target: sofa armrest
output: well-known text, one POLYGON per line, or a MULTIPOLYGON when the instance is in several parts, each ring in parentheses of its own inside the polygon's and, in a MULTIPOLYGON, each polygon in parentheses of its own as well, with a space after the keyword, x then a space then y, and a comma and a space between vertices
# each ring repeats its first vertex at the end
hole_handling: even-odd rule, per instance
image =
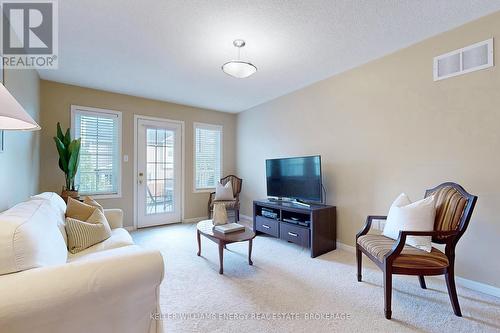
POLYGON ((158 251, 144 250, 137 246, 125 247, 101 252, 98 256, 87 259, 82 259, 61 265, 38 268, 16 273, 0 276, 0 331, 13 333, 22 332, 62 333, 68 331, 81 333, 88 332, 116 332, 145 333, 161 331, 161 321, 153 320, 151 314, 159 311, 159 287, 163 278, 164 268, 162 256, 158 251))
POLYGON ((113 229, 119 228, 123 227, 123 211, 120 209, 104 209, 104 214, 112 230, 113 229))

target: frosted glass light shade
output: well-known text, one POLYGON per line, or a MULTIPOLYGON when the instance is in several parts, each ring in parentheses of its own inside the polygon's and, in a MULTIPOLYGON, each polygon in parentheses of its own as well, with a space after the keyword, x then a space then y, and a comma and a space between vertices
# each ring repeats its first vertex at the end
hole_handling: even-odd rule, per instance
POLYGON ((226 63, 222 66, 222 70, 227 74, 236 78, 245 78, 250 76, 256 72, 257 72, 257 68, 252 64, 247 62, 237 61, 231 61, 226 63))
POLYGON ((40 130, 41 128, 9 92, 4 86, 3 84, 0 84, 0 130, 40 130))

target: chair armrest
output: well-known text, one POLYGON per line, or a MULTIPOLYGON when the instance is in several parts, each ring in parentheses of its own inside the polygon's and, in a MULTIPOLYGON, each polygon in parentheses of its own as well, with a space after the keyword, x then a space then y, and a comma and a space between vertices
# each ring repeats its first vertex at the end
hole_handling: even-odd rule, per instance
POLYGON ((430 236, 435 237, 439 236, 446 237, 454 236, 458 235, 459 231, 400 231, 397 239, 391 250, 384 257, 384 261, 391 261, 395 259, 399 255, 403 249, 405 245, 407 236, 430 236))
POLYGON ((123 211, 120 209, 104 209, 104 214, 112 230, 113 229, 119 228, 123 227, 123 211))
POLYGON ((215 195, 215 192, 211 192, 209 195, 209 197, 208 204, 209 210, 211 206, 215 198, 214 199, 215 195))
POLYGON ((386 220, 387 218, 387 216, 386 216, 371 215, 367 217, 365 225, 357 234, 356 236, 356 240, 361 236, 365 235, 369 232, 373 220, 386 220))
POLYGON ((209 198, 207 206, 207 215, 210 220, 211 217, 211 207, 214 200, 215 192, 212 192, 209 194, 209 198))
POLYGON ((163 259, 159 251, 145 250, 136 245, 99 252, 93 257, 59 265, 32 269, 16 273, 0 276, 0 325, 2 332, 43 332, 60 333, 67 332, 70 326, 72 332, 149 332, 150 327, 157 324, 151 317, 151 313, 158 311, 158 299, 159 287, 164 275, 164 266, 163 259))
POLYGON ((209 195, 208 206, 210 207, 213 202, 215 198, 215 192, 213 192, 209 193, 209 195))

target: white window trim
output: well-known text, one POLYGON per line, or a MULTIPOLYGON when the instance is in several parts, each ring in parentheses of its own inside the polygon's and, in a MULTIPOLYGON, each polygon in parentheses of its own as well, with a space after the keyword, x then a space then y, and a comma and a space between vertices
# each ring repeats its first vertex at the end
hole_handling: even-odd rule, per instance
POLYGON ((218 177, 219 181, 222 176, 223 170, 224 169, 223 164, 224 159, 223 156, 223 125, 210 124, 208 123, 194 122, 193 125, 193 193, 209 193, 214 191, 216 187, 206 188, 197 188, 196 185, 196 128, 201 128, 220 131, 221 135, 220 146, 220 173, 218 177))
POLYGON ((122 198, 122 112, 113 110, 90 107, 75 105, 71 105, 71 134, 74 139, 74 130, 75 118, 77 112, 83 114, 95 115, 95 113, 109 114, 116 115, 118 118, 119 133, 118 134, 118 153, 119 157, 118 160, 119 162, 117 168, 117 177, 118 181, 117 186, 117 193, 107 194, 85 194, 97 199, 105 199, 122 198))

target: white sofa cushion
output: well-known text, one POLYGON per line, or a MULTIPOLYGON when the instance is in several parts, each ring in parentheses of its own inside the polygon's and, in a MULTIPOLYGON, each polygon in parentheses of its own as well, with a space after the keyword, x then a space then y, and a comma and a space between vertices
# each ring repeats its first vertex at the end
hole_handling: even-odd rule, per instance
MULTIPOLYGON (((58 212, 62 214, 63 216, 65 215, 66 208, 66 204, 62 198, 61 196, 56 193, 52 192, 44 192, 30 197, 31 200, 47 200, 51 202, 58 212)), ((64 221, 64 216, 62 220, 64 221)))
POLYGON ((0 275, 29 269, 39 267, 60 264, 67 262, 67 251, 66 244, 58 226, 59 213, 50 200, 30 200, 19 204, 0 214, 0 275))
POLYGON ((126 246, 134 245, 132 238, 128 232, 128 231, 122 228, 111 229, 111 237, 84 250, 74 254, 69 253, 68 262, 82 259, 86 260, 88 255, 94 253, 126 246))
POLYGON ((31 200, 48 200, 52 204, 55 209, 55 211, 57 218, 57 224, 66 244, 67 244, 67 235, 65 229, 65 220, 66 204, 62 198, 57 193, 51 192, 44 192, 37 195, 31 196, 31 200))

